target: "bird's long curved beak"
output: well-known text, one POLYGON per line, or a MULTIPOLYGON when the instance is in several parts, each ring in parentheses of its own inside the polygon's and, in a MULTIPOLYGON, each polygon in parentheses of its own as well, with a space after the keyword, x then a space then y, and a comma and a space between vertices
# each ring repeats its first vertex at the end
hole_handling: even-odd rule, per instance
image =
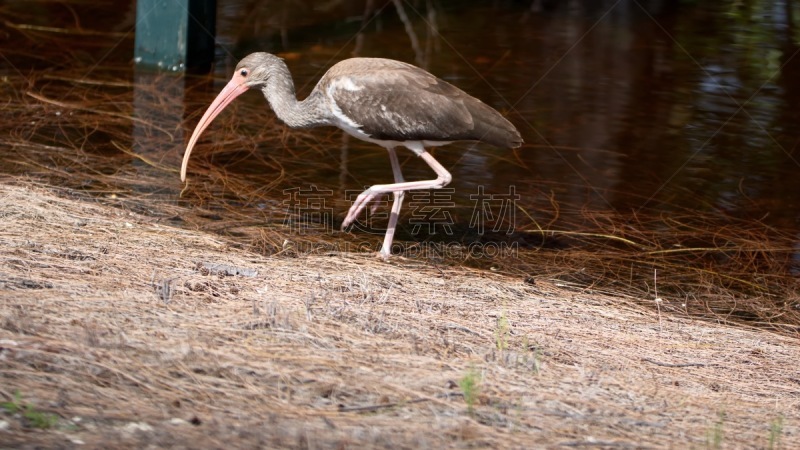
POLYGON ((181 181, 185 181, 188 162, 191 152, 196 142, 201 134, 220 112, 237 97, 249 89, 245 83, 246 79, 238 73, 236 73, 211 104, 202 117, 193 132, 184 154, 180 173, 181 177, 181 181))

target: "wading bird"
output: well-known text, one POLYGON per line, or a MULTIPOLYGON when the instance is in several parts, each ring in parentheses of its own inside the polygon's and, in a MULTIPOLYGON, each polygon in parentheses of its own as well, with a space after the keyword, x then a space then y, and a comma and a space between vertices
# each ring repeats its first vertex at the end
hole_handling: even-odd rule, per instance
POLYGON ((297 100, 291 74, 282 59, 271 54, 261 52, 250 54, 239 62, 231 79, 202 116, 191 137, 182 161, 181 180, 185 180, 189 156, 199 136, 220 112, 239 95, 251 88, 259 87, 278 118, 291 128, 307 128, 319 126, 336 126, 355 138, 378 144, 388 150, 395 183, 373 185, 358 196, 343 221, 342 230, 350 225, 371 201, 376 201, 384 194, 392 193, 394 198, 383 244, 379 254, 385 259, 391 254, 392 242, 405 191, 417 189, 439 189, 451 182, 451 175, 425 148, 463 140, 484 142, 499 147, 520 147, 522 140, 516 128, 497 111, 452 85, 415 66, 395 60, 375 58, 352 58, 339 62, 325 73, 309 96, 303 101, 297 100), (396 146, 404 146, 424 160, 437 175, 436 179, 405 182, 395 150, 396 146))

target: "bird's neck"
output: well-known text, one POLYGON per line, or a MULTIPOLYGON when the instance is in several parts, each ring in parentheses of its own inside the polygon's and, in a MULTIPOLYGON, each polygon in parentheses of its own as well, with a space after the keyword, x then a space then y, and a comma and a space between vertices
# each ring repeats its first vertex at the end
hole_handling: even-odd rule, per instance
POLYGON ((274 72, 262 89, 264 96, 279 119, 292 128, 304 128, 328 124, 328 119, 312 99, 313 95, 303 101, 298 101, 296 97, 295 88, 291 75, 285 64, 281 62, 273 68, 274 72))

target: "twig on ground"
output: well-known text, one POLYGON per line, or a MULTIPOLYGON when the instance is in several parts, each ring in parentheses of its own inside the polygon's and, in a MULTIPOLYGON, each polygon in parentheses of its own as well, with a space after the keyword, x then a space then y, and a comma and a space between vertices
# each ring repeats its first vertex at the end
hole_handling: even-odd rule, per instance
POLYGON ((680 368, 685 367, 698 367, 715 366, 719 366, 719 364, 713 363, 665 363, 654 360, 650 358, 642 358, 642 361, 649 362, 656 365, 666 367, 680 368))

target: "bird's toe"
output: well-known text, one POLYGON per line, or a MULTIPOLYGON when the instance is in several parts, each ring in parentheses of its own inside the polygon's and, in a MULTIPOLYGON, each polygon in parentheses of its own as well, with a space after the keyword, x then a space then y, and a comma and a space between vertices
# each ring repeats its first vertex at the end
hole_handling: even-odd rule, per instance
POLYGON ((342 226, 343 230, 345 228, 355 221, 356 219, 369 203, 373 201, 378 194, 367 190, 360 194, 354 202, 344 220, 342 226))

